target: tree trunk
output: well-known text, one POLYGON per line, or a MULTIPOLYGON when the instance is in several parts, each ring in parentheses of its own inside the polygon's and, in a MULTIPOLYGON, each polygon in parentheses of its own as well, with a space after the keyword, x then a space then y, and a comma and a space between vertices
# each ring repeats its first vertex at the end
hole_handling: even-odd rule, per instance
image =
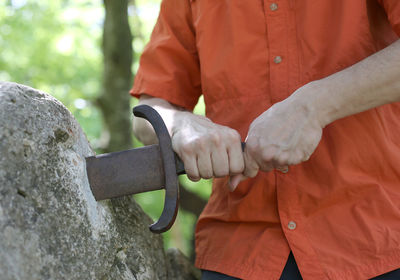
MULTIPOLYGON (((110 152, 132 148, 132 138, 130 101, 130 97, 128 93, 131 86, 133 75, 131 71, 131 67, 133 54, 132 45, 132 37, 129 25, 127 12, 128 6, 128 0, 104 0, 106 14, 103 33, 104 74, 103 79, 103 87, 104 91, 98 102, 99 107, 102 112, 105 126, 104 129, 110 138, 108 144, 103 148, 103 152, 110 152)), ((207 202, 197 195, 181 187, 181 195, 180 208, 191 213, 198 217, 207 202)), ((195 252, 192 247, 192 260, 195 252)))
POLYGON ((104 63, 103 86, 104 91, 98 101, 101 110, 103 115, 104 125, 104 129, 109 136, 108 144, 104 149, 105 152, 114 151, 131 148, 132 144, 130 101, 129 91, 132 81, 132 75, 131 68, 133 52, 132 47, 132 37, 128 20, 128 0, 104 0, 105 14, 106 12, 103 30, 103 45, 104 63))

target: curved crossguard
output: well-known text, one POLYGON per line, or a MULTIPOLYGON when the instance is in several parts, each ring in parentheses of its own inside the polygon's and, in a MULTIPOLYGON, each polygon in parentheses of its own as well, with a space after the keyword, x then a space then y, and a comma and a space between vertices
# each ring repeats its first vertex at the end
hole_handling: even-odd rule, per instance
POLYGON ((147 105, 140 105, 133 108, 133 114, 137 117, 144 118, 150 122, 154 129, 159 141, 160 155, 162 159, 165 177, 165 201, 163 211, 158 221, 150 226, 150 230, 155 233, 161 233, 170 229, 174 222, 177 214, 179 199, 179 187, 174 154, 172 147, 171 139, 168 131, 161 117, 155 109, 147 105))

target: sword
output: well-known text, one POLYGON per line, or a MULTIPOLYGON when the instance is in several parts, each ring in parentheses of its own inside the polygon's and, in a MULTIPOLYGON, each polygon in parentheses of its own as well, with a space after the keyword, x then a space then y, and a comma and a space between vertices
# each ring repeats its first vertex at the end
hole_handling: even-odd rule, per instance
MULTIPOLYGON (((158 221, 150 226, 150 230, 154 233, 161 233, 170 229, 174 222, 177 214, 179 199, 179 190, 178 175, 185 174, 184 163, 173 150, 170 136, 166 127, 161 117, 156 110, 147 105, 140 105, 133 108, 133 114, 149 121, 153 127, 158 138, 159 144, 117 152, 103 154, 86 158, 86 168, 90 186, 96 201, 156 190, 165 189, 165 199, 163 211, 158 221)), ((244 142, 241 147, 244 148, 244 142)))

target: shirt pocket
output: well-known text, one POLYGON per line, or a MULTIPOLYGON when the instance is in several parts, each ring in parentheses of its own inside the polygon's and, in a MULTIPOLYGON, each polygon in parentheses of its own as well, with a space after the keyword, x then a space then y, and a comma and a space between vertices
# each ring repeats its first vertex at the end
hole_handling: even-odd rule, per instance
POLYGON ((202 89, 206 101, 214 102, 218 100, 229 99, 247 96, 267 95, 269 74, 268 55, 268 47, 266 39, 266 31, 265 20, 262 7, 259 1, 226 0, 191 0, 193 23, 195 29, 196 43, 200 62, 202 89))

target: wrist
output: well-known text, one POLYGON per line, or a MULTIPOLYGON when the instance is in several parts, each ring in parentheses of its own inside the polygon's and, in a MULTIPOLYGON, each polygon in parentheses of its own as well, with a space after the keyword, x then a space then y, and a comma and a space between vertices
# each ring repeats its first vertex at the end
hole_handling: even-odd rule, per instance
POLYGON ((187 111, 175 111, 173 114, 171 126, 171 132, 170 130, 171 137, 175 135, 179 130, 192 126, 200 121, 210 121, 209 119, 203 116, 194 114, 194 113, 187 111))
POLYGON ((189 118, 191 113, 186 111, 182 111, 176 110, 178 111, 174 111, 172 115, 170 127, 170 133, 171 137, 173 137, 179 129, 180 129, 185 126, 185 123, 183 122, 187 121, 187 118, 189 118))
POLYGON ((321 128, 323 128, 335 120, 335 116, 337 115, 337 111, 338 106, 335 99, 333 98, 334 94, 331 89, 328 83, 324 80, 317 80, 309 83, 298 89, 292 96, 300 106, 302 108, 314 119, 317 121, 321 128))

